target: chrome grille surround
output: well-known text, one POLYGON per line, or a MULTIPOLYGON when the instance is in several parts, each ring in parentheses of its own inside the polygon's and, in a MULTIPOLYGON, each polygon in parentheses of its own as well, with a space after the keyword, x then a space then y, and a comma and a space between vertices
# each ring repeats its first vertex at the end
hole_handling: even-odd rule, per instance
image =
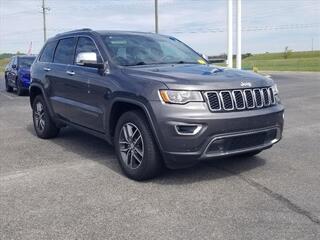
POLYGON ((220 91, 220 93, 219 94, 221 99, 220 100, 222 104, 222 108, 227 111, 231 111, 234 110, 234 103, 232 95, 230 91, 220 91), (228 107, 226 107, 226 106, 228 103, 228 107), (230 103, 231 105, 231 107, 229 107, 230 103))
POLYGON ((253 93, 252 89, 245 89, 244 91, 243 89, 245 100, 247 110, 248 109, 256 108, 255 107, 255 102, 253 93))
POLYGON ((236 111, 258 109, 268 107, 275 105, 276 103, 273 91, 271 87, 262 87, 264 88, 244 89, 225 90, 217 91, 209 91, 203 92, 210 110, 214 112, 232 111, 236 111))

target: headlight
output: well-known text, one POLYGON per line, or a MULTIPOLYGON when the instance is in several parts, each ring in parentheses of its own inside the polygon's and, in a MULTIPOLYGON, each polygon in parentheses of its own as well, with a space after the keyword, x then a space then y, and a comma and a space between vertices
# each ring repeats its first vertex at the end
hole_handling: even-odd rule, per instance
POLYGON ((166 103, 177 104, 185 104, 189 102, 202 102, 203 100, 203 98, 200 92, 199 91, 195 91, 167 90, 161 90, 159 91, 161 99, 166 103))
POLYGON ((281 103, 281 101, 279 95, 279 91, 276 84, 275 83, 272 87, 272 89, 276 102, 277 103, 281 103))

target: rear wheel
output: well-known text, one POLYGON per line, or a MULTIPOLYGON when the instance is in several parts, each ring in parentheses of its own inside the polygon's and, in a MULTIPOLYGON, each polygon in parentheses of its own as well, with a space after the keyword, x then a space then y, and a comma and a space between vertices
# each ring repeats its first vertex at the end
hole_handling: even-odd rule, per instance
POLYGON ((56 137, 58 134, 60 129, 58 128, 52 120, 49 114, 47 107, 43 98, 41 95, 37 95, 33 103, 33 118, 34 128, 38 137, 45 139, 52 138, 56 137))
POLYGON ((7 92, 12 92, 13 91, 13 87, 9 86, 8 80, 6 76, 5 77, 5 87, 7 92))
POLYGON ((118 121, 115 132, 114 144, 118 160, 123 171, 130 178, 139 181, 154 178, 160 172, 162 165, 161 157, 148 123, 143 113, 139 111, 130 111, 123 114, 118 121))

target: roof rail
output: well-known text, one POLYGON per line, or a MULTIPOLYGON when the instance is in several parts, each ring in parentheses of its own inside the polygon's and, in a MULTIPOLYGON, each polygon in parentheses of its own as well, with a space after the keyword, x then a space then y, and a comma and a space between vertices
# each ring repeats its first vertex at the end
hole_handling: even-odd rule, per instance
POLYGON ((60 33, 55 36, 58 36, 62 34, 70 33, 84 31, 92 31, 92 29, 88 28, 84 28, 80 29, 77 29, 69 31, 68 31, 61 33, 60 33))

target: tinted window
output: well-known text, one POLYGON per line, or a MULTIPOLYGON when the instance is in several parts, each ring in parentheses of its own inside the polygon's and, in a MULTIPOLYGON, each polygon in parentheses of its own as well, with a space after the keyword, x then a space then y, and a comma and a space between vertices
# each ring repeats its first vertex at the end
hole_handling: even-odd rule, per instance
POLYGON ((94 52, 98 55, 97 56, 98 63, 101 63, 102 61, 101 57, 97 48, 93 41, 90 38, 86 37, 79 37, 79 39, 77 45, 76 52, 75 56, 82 52, 94 52))
POLYGON ((56 49, 54 57, 54 61, 55 63, 68 64, 73 64, 74 54, 75 42, 75 38, 68 38, 60 40, 56 49))
POLYGON ((54 51, 56 44, 56 42, 51 42, 47 43, 45 47, 39 60, 39 61, 44 62, 52 62, 54 51))
POLYGON ((32 64, 34 61, 35 57, 25 57, 21 58, 20 56, 19 61, 19 67, 26 68, 30 68, 32 64))

